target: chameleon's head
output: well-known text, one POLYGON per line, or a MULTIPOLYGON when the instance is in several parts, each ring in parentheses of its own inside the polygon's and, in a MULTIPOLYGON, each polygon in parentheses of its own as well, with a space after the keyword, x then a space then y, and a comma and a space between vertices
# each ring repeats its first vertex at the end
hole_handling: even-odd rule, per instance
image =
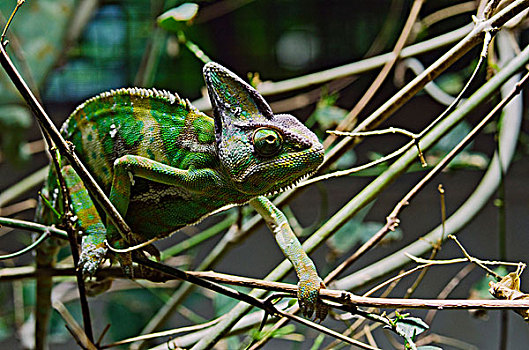
POLYGON ((233 73, 217 63, 207 63, 204 68, 204 76, 214 115, 217 150, 223 169, 239 191, 252 195, 261 195, 282 190, 314 172, 323 161, 323 148, 316 135, 291 115, 282 114, 274 115, 270 107, 256 90, 233 73))

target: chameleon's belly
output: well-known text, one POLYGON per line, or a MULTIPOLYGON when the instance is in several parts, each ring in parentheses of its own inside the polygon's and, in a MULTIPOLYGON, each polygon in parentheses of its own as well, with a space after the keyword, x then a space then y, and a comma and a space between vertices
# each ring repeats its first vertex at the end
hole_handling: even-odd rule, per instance
POLYGON ((179 229, 186 226, 197 222, 208 214, 230 203, 219 199, 224 197, 212 191, 207 194, 193 194, 179 187, 149 182, 138 179, 132 189, 131 199, 125 220, 130 226, 135 235, 139 235, 142 237, 136 237, 137 241, 145 241, 155 237, 165 237, 179 229))

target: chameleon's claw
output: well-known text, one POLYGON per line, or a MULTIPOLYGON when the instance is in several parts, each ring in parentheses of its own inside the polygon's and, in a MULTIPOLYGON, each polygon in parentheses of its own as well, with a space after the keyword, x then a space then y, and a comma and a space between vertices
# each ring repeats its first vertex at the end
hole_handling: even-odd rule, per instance
POLYGON ((315 320, 318 319, 321 321, 325 318, 328 312, 328 306, 319 299, 319 291, 321 287, 325 288, 325 286, 318 276, 314 276, 299 280, 298 287, 298 291, 297 295, 300 308, 304 316, 311 319, 315 310, 315 320))
POLYGON ((318 303, 315 309, 316 309, 316 311, 314 319, 315 321, 319 320, 320 322, 324 320, 326 317, 329 311, 329 306, 319 299, 318 298, 318 303))

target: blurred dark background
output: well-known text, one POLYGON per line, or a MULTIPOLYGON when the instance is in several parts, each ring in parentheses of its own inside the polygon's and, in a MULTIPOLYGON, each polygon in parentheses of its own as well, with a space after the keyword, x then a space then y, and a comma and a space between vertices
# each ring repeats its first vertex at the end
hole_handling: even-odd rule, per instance
MULTIPOLYGON (((201 72, 203 63, 174 35, 156 27, 156 17, 183 1, 99 1, 95 7, 88 6, 84 18, 74 11, 80 3, 91 5, 89 1, 28 1, 16 16, 11 30, 17 37, 9 37, 11 54, 30 85, 38 90, 48 113, 59 126, 77 105, 87 98, 109 89, 140 85, 173 91, 192 101, 201 98, 204 84, 201 72), (80 23, 86 20, 74 42, 68 42, 69 30, 75 29, 74 14, 80 23), (144 70, 149 59, 153 62, 148 75, 144 70)), ((221 1, 199 1, 200 10, 196 18, 184 30, 186 38, 195 43, 211 58, 246 78, 248 72, 258 72, 260 81, 278 81, 338 66, 392 50, 408 14, 412 0, 304 0, 225 0, 221 1)), ((401 216, 402 227, 393 241, 376 248, 349 270, 349 273, 378 260, 415 240, 440 223, 438 184, 442 183, 446 191, 448 213, 453 212, 473 190, 483 173, 483 166, 463 162, 458 170, 445 172, 424 189, 401 216)), ((28 144, 39 139, 39 132, 30 114, 2 71, 0 90, 0 133, 3 154, 0 166, 0 188, 4 190, 48 163, 44 152, 32 151, 28 144)), ((146 321, 166 301, 169 291, 136 289, 118 293, 106 293, 91 299, 96 335, 109 323, 113 324, 106 340, 138 335, 146 321)), ((507 213, 507 261, 526 261, 529 248, 527 237, 529 185, 526 181, 529 167, 527 136, 523 133, 513 166, 505 180, 505 194, 507 213)), ((468 343, 479 349, 499 349, 500 312, 490 312, 486 318, 479 319, 465 311, 445 311, 438 314, 431 326, 434 333, 467 342, 463 345, 439 345, 445 349, 469 348, 468 343)), ((325 182, 319 190, 311 189, 292 202, 291 207, 303 227, 313 225, 316 217, 332 215, 372 180, 373 176, 353 176, 325 182)), ((269 231, 261 230, 230 251, 214 270, 252 277, 262 277, 283 259, 269 231)), ((32 301, 32 281, 24 281, 24 285, 0 284, 0 300, 6 305, 0 312, 0 347, 20 347, 14 327, 28 317, 32 301), (13 297, 23 290, 25 310, 18 317, 13 297)), ((491 202, 462 232, 461 241, 474 256, 492 260, 498 258, 498 209, 491 202)), ((341 115, 354 106, 379 71, 375 70, 344 82, 339 92, 329 94, 327 84, 267 97, 268 101, 275 102, 318 88, 322 99, 332 97, 332 105, 341 115)), ((397 126, 418 132, 445 108, 424 94, 419 94, 382 126, 397 126)), ((365 221, 381 223, 396 203, 417 181, 424 172, 413 172, 403 176, 380 196, 366 216, 365 221)), ((386 154, 406 142, 402 137, 386 136, 365 140, 341 166, 346 167, 369 160, 374 153, 386 154)), ((437 81, 448 92, 456 94, 469 75, 481 49, 475 48, 437 81)), ((415 297, 434 298, 462 265, 434 268, 416 292, 415 297)), ((431 38, 471 23, 472 12, 464 12, 417 31, 415 41, 431 38)), ((322 138, 325 127, 334 127, 333 120, 325 124, 319 97, 313 101, 288 112, 312 125, 322 138)), ((226 301, 196 292, 184 305, 200 314, 194 322, 224 310, 226 301), (196 308, 203 303, 209 308, 196 308)), ((528 328, 519 315, 509 312, 508 349, 523 349, 529 340, 528 328)), ((486 162, 494 150, 494 129, 490 128, 474 142, 468 153, 486 162)), ((27 233, 0 231, 0 252, 15 251, 29 242, 27 233)), ((304 343, 287 340, 273 340, 267 348, 309 349, 317 333, 295 326, 308 337, 304 343)), ((365 117, 399 89, 391 76, 361 116, 365 117)), ((76 347, 56 314, 54 320, 54 349, 76 347)), ((337 264, 329 260, 334 247, 321 247, 313 255, 322 276, 337 264)), ((476 269, 455 290, 450 297, 468 298, 470 288, 484 277, 483 272, 476 269)), ((426 2, 421 10, 421 18, 446 7, 464 1, 438 0, 426 2)), ((199 262, 217 242, 216 238, 187 254, 199 262)), ((426 67, 449 48, 441 48, 418 57, 426 67)), ((438 258, 460 257, 462 253, 451 243, 447 243, 438 258)), ((172 318, 166 328, 189 324, 189 315, 178 314, 172 318)), ((465 131, 489 109, 491 105, 482 105, 469 119, 465 131)), ((390 296, 401 297, 413 279, 405 279, 390 296)), ((392 348, 380 329, 375 335, 380 348, 392 348)), ((3 1, 0 6, 4 18, 8 17, 15 1, 3 1)), ((33 186, 22 198, 36 198, 39 186, 33 186)), ((184 239, 182 234, 161 242, 162 247, 184 239)), ((220 219, 212 218, 186 233, 197 231, 220 219)), ((17 266, 31 263, 33 258, 28 255, 16 260, 17 266)), ((32 219, 32 210, 16 214, 19 218, 32 219)), ((75 300, 67 305, 78 316, 78 306, 75 300)), ((485 74, 481 74, 474 89, 485 80, 485 74)), ((413 315, 424 317, 425 311, 412 311, 413 315)), ((407 72, 404 80, 409 81, 413 76, 407 72)), ((224 343, 228 349, 238 343, 224 343)), ((525 35, 522 31, 520 41, 525 43, 525 35)), ((327 321, 330 327, 338 325, 332 321, 327 321)))

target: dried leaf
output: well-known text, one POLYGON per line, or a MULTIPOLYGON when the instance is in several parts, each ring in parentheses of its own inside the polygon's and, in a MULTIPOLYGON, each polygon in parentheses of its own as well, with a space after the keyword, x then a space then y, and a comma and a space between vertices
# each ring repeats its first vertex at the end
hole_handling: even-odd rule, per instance
MULTIPOLYGON (((520 291, 520 281, 518 273, 512 272, 502 278, 500 282, 489 282, 489 291, 491 295, 498 299, 505 300, 522 300, 529 299, 529 294, 524 293, 520 291)), ((529 322, 529 309, 522 310, 518 309, 517 310, 513 310, 522 316, 526 322, 529 322)))

